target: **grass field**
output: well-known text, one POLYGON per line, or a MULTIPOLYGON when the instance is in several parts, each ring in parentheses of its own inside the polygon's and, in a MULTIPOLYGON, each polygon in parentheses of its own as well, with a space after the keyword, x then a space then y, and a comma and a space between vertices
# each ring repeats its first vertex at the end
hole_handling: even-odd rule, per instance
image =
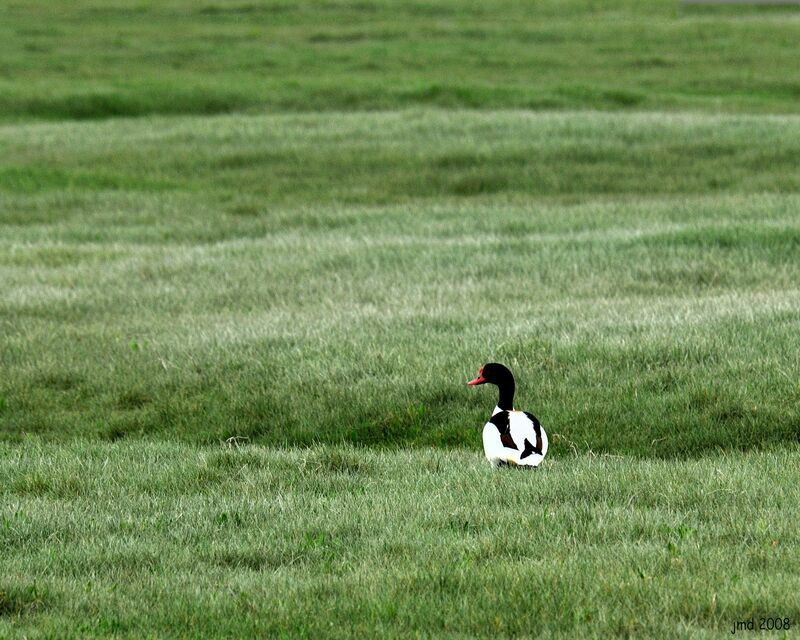
POLYGON ((797 447, 761 453, 723 454, 680 463, 605 456, 559 456, 538 472, 493 471, 470 450, 377 452, 363 449, 320 447, 309 450, 230 449, 158 443, 77 444, 45 445, 30 443, 28 447, 0 446, 0 485, 4 490, 0 592, 0 633, 50 637, 238 637, 471 636, 717 637, 730 631, 735 620, 764 615, 800 620, 800 605, 797 601, 800 485, 796 482, 797 447))
POLYGON ((503 360, 518 372, 520 405, 535 411, 566 442, 585 450, 663 457, 699 455, 710 449, 744 449, 770 442, 797 442, 800 426, 797 352, 800 230, 797 159, 800 155, 800 117, 777 117, 495 113, 423 111, 381 114, 224 117, 5 127, 0 133, 7 154, 0 164, 5 180, 3 251, 5 335, 3 437, 85 435, 116 439, 133 433, 211 443, 239 435, 264 444, 294 445, 321 442, 455 444, 477 447, 482 419, 496 398, 463 384, 485 360, 503 360))
POLYGON ((800 426, 800 89, 796 69, 800 14, 791 8, 691 8, 665 2, 492 3, 14 2, 0 10, 0 637, 318 637, 374 634, 420 637, 718 637, 754 614, 800 622, 797 546, 800 426), (518 376, 518 407, 535 412, 551 435, 551 454, 537 472, 493 471, 482 460, 480 431, 496 399, 492 390, 464 385, 490 359, 507 363, 518 376))
POLYGON ((530 3, 513 0, 324 0, 291 2, 284 0, 17 0, 0 5, 0 112, 7 118, 90 118, 155 114, 201 114, 267 110, 308 111, 387 109, 417 105, 482 108, 698 109, 797 113, 800 109, 796 48, 800 18, 793 7, 692 7, 673 0, 539 0, 530 3))

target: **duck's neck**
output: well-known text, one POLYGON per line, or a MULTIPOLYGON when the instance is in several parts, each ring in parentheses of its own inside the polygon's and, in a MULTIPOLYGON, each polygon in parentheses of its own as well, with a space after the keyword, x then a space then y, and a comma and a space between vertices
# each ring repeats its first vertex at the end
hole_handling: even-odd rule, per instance
POLYGON ((503 381, 497 385, 499 390, 499 399, 497 405, 501 410, 508 411, 513 410, 513 403, 515 391, 515 383, 513 377, 509 376, 509 379, 503 381))

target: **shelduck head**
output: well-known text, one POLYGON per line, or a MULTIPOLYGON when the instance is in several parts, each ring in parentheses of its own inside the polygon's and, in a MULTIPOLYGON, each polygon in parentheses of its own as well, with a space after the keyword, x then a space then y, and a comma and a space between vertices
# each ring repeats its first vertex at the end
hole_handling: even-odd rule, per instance
POLYGON ((515 390, 515 383, 513 375, 507 367, 498 363, 488 363, 480 368, 478 376, 466 384, 471 385, 493 384, 499 388, 499 396, 498 407, 503 410, 512 410, 515 390))
POLYGON ((479 369, 478 377, 466 383, 470 385, 493 384, 499 387, 509 383, 513 384, 514 380, 513 375, 509 369, 503 365, 498 363, 488 363, 479 369))

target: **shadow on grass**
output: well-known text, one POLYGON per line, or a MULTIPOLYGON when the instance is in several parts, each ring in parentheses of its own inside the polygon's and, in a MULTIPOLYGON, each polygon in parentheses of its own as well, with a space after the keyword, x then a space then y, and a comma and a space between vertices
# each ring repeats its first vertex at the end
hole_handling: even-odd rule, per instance
POLYGON ((18 617, 38 613, 45 609, 51 602, 50 593, 35 584, 25 587, 0 585, 0 617, 18 617))

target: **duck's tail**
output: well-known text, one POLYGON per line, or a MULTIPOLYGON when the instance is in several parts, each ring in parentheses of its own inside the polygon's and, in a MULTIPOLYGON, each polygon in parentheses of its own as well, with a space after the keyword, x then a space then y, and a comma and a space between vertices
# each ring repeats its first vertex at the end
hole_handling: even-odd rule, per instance
POLYGON ((542 453, 541 447, 532 445, 527 438, 524 441, 524 448, 522 453, 520 456, 520 460, 522 460, 534 453, 541 455, 542 453))

